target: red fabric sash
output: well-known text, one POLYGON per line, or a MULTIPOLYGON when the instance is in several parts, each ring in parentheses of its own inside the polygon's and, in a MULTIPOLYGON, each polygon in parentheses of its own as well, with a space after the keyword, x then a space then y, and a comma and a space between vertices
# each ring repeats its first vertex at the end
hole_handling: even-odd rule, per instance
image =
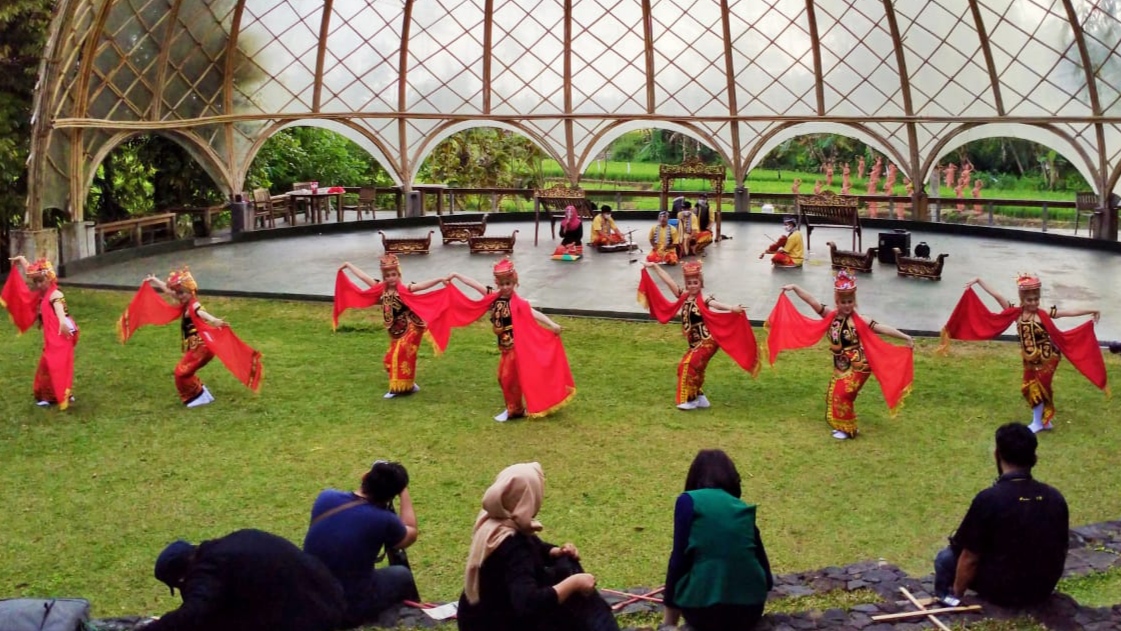
POLYGON ((359 288, 348 278, 343 270, 339 270, 336 277, 332 321, 333 329, 337 329, 339 316, 348 309, 362 309, 371 307, 379 302, 385 287, 385 283, 379 283, 365 290, 359 288))
MULTIPOLYGON (((735 361, 741 368, 750 373, 753 377, 757 375, 761 364, 758 354, 758 345, 746 315, 727 312, 716 312, 709 309, 703 300, 698 300, 698 307, 711 335, 719 347, 735 361)), ((687 297, 686 293, 682 293, 675 302, 669 301, 663 294, 647 270, 642 268, 637 298, 639 302, 647 307, 652 316, 663 325, 677 314, 687 297)))
POLYGON ((20 333, 24 333, 34 325, 38 316, 37 308, 40 297, 28 287, 22 276, 17 270, 12 269, 0 294, 0 305, 8 310, 11 319, 20 333))
MULTIPOLYGON (((1022 313, 1022 307, 1011 307, 998 313, 991 312, 984 304, 971 286, 963 294, 942 331, 942 343, 938 352, 946 352, 950 339, 969 340, 987 340, 998 336, 1016 321, 1022 313)), ((1094 322, 1090 320, 1066 332, 1058 329, 1051 317, 1043 310, 1038 310, 1038 315, 1042 326, 1061 353, 1067 357, 1077 370, 1099 389, 1107 390, 1107 375, 1101 350, 1094 329, 1094 322)))
MULTIPOLYGON (((911 389, 913 378, 913 351, 909 348, 894 345, 881 339, 855 311, 852 319, 870 369, 879 384, 887 405, 893 414, 911 389)), ((785 293, 781 293, 767 321, 768 332, 768 361, 773 365, 779 353, 785 350, 808 347, 816 343, 824 336, 837 312, 833 310, 820 319, 808 317, 798 312, 785 293)))
POLYGON ((229 326, 215 327, 208 324, 192 311, 191 318, 200 336, 208 348, 223 363, 233 376, 254 392, 259 392, 263 378, 264 370, 261 353, 253 349, 238 338, 229 326))
POLYGON ((76 324, 73 336, 59 332, 60 326, 59 318, 50 302, 50 297, 57 289, 57 285, 52 282, 42 295, 40 307, 44 340, 43 356, 46 361, 51 380, 51 385, 60 410, 68 409, 73 382, 75 338, 78 334, 76 324))
POLYGON ((160 326, 168 324, 182 316, 184 306, 168 304, 164 299, 160 297, 148 282, 143 282, 117 323, 117 332, 119 341, 123 344, 127 342, 137 330, 146 325, 155 325, 160 326))

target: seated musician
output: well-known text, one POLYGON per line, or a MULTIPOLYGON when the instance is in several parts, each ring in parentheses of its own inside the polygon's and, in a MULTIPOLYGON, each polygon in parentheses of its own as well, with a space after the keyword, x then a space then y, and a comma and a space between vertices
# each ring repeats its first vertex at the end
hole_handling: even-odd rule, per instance
POLYGON ((690 256, 696 254, 692 247, 695 238, 694 233, 695 228, 699 228, 699 221, 693 212, 691 203, 688 201, 684 201, 682 207, 677 216, 678 220, 677 228, 680 236, 680 250, 682 256, 690 256))
MULTIPOLYGON (((699 255, 707 246, 713 242, 713 235, 704 221, 699 211, 691 212, 690 230, 687 235, 683 232, 682 237, 683 243, 687 236, 689 241, 689 252, 695 255, 699 255)), ((706 207, 705 213, 708 212, 706 207)))
POLYGON ((759 258, 767 254, 772 254, 771 260, 773 265, 785 267, 801 267, 804 260, 804 248, 802 236, 798 226, 798 222, 796 216, 784 216, 783 222, 786 233, 772 244, 759 258))
POLYGON ((670 265, 676 265, 679 258, 679 238, 677 230, 669 224, 667 211, 661 211, 658 217, 658 224, 651 228, 649 238, 652 249, 646 260, 656 263, 662 263, 670 265))
POLYGON ((626 239, 617 226, 612 217, 612 208, 608 205, 602 205, 600 208, 600 214, 593 219, 592 228, 592 244, 596 246, 608 245, 612 245, 624 243, 626 239))

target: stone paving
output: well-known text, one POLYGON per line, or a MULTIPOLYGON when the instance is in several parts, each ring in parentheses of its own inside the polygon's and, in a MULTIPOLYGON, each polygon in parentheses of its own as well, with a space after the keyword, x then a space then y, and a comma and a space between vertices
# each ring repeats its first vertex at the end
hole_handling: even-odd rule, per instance
MULTIPOLYGON (((892 265, 874 262, 872 274, 859 276, 861 313, 902 329, 935 332, 944 324, 968 280, 981 275, 1007 296, 1015 300, 1014 276, 1020 271, 1035 271, 1044 279, 1043 302, 1069 309, 1098 309, 1104 314, 1097 328, 1099 340, 1121 340, 1121 255, 1103 251, 1015 241, 1018 231, 1008 230, 1008 238, 994 239, 916 231, 911 232, 912 247, 925 240, 934 254, 949 253, 941 282, 898 277, 892 265)), ((68 276, 63 282, 135 289, 149 271, 164 276, 174 267, 189 263, 204 293, 214 291, 279 294, 326 299, 333 293, 335 272, 341 263, 348 260, 376 276, 382 245, 376 230, 368 225, 342 226, 350 232, 284 237, 222 245, 144 257, 68 276)), ((488 224, 487 235, 507 235, 519 230, 513 258, 520 272, 520 294, 541 308, 645 316, 635 299, 640 257, 626 252, 603 254, 586 249, 587 255, 577 263, 552 261, 550 256, 558 240, 551 239, 547 222, 541 228, 539 247, 533 246, 533 222, 495 222, 488 224)), ((852 248, 849 230, 818 228, 803 269, 773 269, 767 260, 758 258, 782 227, 771 223, 725 221, 724 232, 734 238, 710 246, 704 259, 706 290, 723 302, 746 305, 750 319, 760 322, 768 315, 783 284, 798 283, 822 300, 832 300, 830 254, 825 242, 833 240, 842 248, 852 248)), ((456 271, 486 281, 496 257, 470 254, 465 244, 442 245, 436 225, 405 228, 381 228, 390 236, 421 236, 436 228, 430 255, 402 256, 404 276, 409 281, 441 276, 456 271)), ((653 221, 621 217, 617 220, 622 231, 635 230, 635 241, 648 251, 646 236, 653 221)), ((864 227, 863 248, 877 247, 879 233, 889 229, 864 227)), ((1083 320, 1071 318, 1064 328, 1083 320)), ((680 279, 679 267, 670 273, 680 279)))
MULTIPOLYGON (((934 628, 934 624, 925 618, 915 618, 893 623, 873 621, 873 616, 914 611, 914 607, 903 598, 900 588, 905 588, 918 599, 931 597, 933 590, 933 576, 911 577, 898 567, 881 560, 775 576, 775 588, 769 595, 768 602, 843 591, 867 590, 875 594, 869 602, 857 604, 847 610, 838 608, 787 613, 767 613, 756 629, 760 631, 911 631, 934 628)), ((964 604, 979 604, 984 607, 982 613, 965 613, 939 616, 948 625, 968 625, 984 619, 1011 620, 1029 617, 1055 631, 1104 631, 1121 629, 1121 606, 1094 608, 1081 606, 1066 594, 1055 594, 1043 604, 1027 609, 1005 609, 982 601, 974 596, 966 598, 964 604)), ((1070 545, 1064 577, 1080 576, 1121 566, 1121 521, 1112 521, 1071 529, 1070 545)), ((434 627, 451 628, 453 623, 438 624, 417 609, 403 608, 385 613, 377 626, 415 628, 434 627)), ((139 628, 144 618, 131 617, 94 621, 94 627, 101 631, 130 631, 139 628)), ((646 600, 627 605, 618 612, 624 625, 628 615, 645 614, 649 617, 660 613, 661 605, 646 600)), ((604 595, 611 605, 626 600, 623 596, 604 595)), ((646 594, 650 588, 633 588, 627 593, 646 594)), ((623 627, 629 631, 645 631, 652 627, 623 627)))

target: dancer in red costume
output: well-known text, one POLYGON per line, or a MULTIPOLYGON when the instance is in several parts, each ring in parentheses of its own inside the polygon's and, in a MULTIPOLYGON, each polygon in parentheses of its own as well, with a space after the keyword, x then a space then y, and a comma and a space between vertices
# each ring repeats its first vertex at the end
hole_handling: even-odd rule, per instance
POLYGON ((1066 355, 1073 365, 1099 389, 1107 390, 1107 378, 1103 358, 1094 331, 1094 324, 1100 317, 1098 310, 1060 310, 1053 305, 1047 313, 1039 309, 1041 282, 1035 275, 1020 274, 1017 281, 1021 306, 1017 307, 977 277, 966 284, 966 290, 942 331, 943 344, 938 351, 945 352, 949 339, 974 340, 993 339, 1015 322, 1023 364, 1021 391, 1034 416, 1029 426, 1035 433, 1053 429, 1054 407, 1052 380, 1062 355, 1066 355), (1053 323, 1054 318, 1092 316, 1092 321, 1086 322, 1069 331, 1061 331, 1053 323), (975 283, 996 300, 1002 309, 1000 313, 989 312, 972 288, 975 283))
POLYGON ((148 275, 117 324, 118 336, 122 344, 127 342, 137 330, 146 325, 166 325, 178 319, 181 327, 183 356, 174 369, 175 384, 182 403, 190 409, 214 402, 215 398, 196 373, 216 357, 244 384, 255 392, 259 391, 263 373, 261 354, 242 342, 232 331, 224 320, 214 317, 203 308, 197 297, 198 284, 186 266, 170 274, 166 283, 153 275, 148 275), (157 295, 156 291, 174 296, 176 304, 169 304, 157 295))
POLYGON ((443 328, 445 318, 449 327, 466 325, 477 319, 489 309, 491 322, 501 354, 498 370, 498 378, 506 404, 505 409, 494 418, 499 422, 528 415, 532 417, 544 416, 566 405, 576 392, 566 355, 559 338, 562 328, 515 293, 519 278, 511 260, 504 259, 493 266, 497 289, 485 286, 473 279, 456 273, 451 276, 483 294, 484 298, 477 301, 468 300, 457 288, 450 288, 448 310, 439 328, 443 328))
MULTIPOLYGON (((345 278, 344 271, 349 270, 371 288, 366 293, 376 296, 382 308, 385 327, 390 339, 390 344, 382 362, 389 377, 389 388, 383 398, 390 399, 398 395, 415 393, 420 389, 416 382, 416 365, 419 346, 428 326, 406 303, 402 295, 400 262, 395 254, 387 254, 380 259, 380 268, 384 280, 379 282, 348 261, 340 267, 336 285, 335 303, 336 307, 335 326, 338 314, 351 306, 351 302, 363 293, 345 278)), ((418 283, 410 283, 404 286, 405 293, 423 291, 440 284, 450 282, 450 278, 438 278, 418 283)))
POLYGON ((826 307, 798 285, 786 285, 767 321, 769 361, 773 365, 778 354, 784 350, 810 346, 818 342, 824 335, 828 337, 833 357, 834 371, 826 396, 826 418, 833 430, 833 437, 842 440, 855 437, 858 431, 854 403, 869 376, 875 375, 893 416, 905 396, 909 393, 913 379, 913 339, 908 335, 874 320, 867 322, 856 312, 856 277, 846 269, 837 273, 834 284, 836 308, 828 313, 826 307), (821 319, 810 318, 799 313, 786 295, 791 290, 808 305, 821 319), (880 339, 877 333, 904 340, 906 348, 894 346, 880 339))
POLYGON ((722 349, 739 365, 754 376, 758 373, 759 365, 756 342, 743 306, 726 305, 702 294, 703 284, 702 265, 700 261, 690 261, 682 265, 685 286, 683 290, 658 264, 646 261, 642 272, 637 298, 658 321, 664 324, 680 311, 682 315, 682 331, 690 347, 679 363, 675 402, 680 410, 690 410, 710 407, 711 403, 703 391, 706 367, 716 351, 722 349), (674 296, 675 301, 671 302, 664 297, 648 273, 652 268, 674 296))
POLYGON ((74 354, 79 335, 77 326, 69 314, 63 293, 57 288, 57 279, 52 265, 47 259, 40 259, 31 265, 23 255, 9 260, 18 265, 31 283, 30 289, 19 272, 12 270, 0 295, 0 305, 8 310, 12 320, 22 334, 38 321, 43 332, 44 346, 33 383, 33 393, 39 407, 45 407, 57 404, 60 409, 66 409, 73 400, 72 393, 74 354))

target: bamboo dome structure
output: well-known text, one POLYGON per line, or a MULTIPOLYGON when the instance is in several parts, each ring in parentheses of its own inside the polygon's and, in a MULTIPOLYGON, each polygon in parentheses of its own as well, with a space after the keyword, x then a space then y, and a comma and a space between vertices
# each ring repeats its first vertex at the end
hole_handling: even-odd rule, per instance
POLYGON ((926 182, 939 160, 964 143, 985 137, 1010 136, 1039 142, 1060 152, 1100 194, 1116 190, 1121 173, 1121 3, 1114 0, 513 0, 57 0, 36 98, 27 229, 41 230, 43 208, 63 208, 76 223, 84 218, 83 203, 97 166, 112 149, 134 134, 158 133, 180 142, 227 193, 242 190, 250 163, 266 139, 285 126, 308 125, 331 129, 355 141, 379 161, 399 186, 409 189, 425 157, 444 138, 468 127, 493 126, 524 134, 559 162, 573 185, 596 155, 624 132, 656 126, 685 133, 717 150, 738 182, 778 144, 803 134, 834 133, 855 137, 882 153, 915 183, 926 182))

